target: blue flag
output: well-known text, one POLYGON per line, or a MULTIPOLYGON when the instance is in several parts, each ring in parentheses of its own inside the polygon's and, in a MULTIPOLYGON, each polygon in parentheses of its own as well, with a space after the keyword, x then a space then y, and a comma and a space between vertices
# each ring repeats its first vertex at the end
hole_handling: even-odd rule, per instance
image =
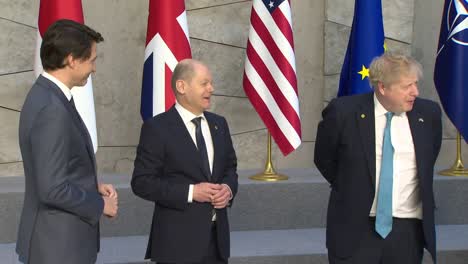
POLYGON ((342 68, 339 87, 338 96, 342 96, 363 93, 373 91, 368 81, 369 67, 372 59, 384 53, 384 35, 381 2, 380 0, 356 0, 355 3, 353 23, 344 62, 342 68))
POLYGON ((441 25, 438 48, 434 72, 434 82, 442 104, 447 115, 463 137, 468 144, 468 104, 465 102, 468 95, 468 11, 468 0, 446 0, 441 25))

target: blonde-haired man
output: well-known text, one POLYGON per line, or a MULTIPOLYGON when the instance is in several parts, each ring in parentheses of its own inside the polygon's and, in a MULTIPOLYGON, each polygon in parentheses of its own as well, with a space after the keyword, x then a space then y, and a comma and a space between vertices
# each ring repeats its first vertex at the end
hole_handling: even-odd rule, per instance
POLYGON ((422 74, 421 65, 409 56, 387 53, 373 60, 370 67, 370 82, 374 89, 372 93, 336 98, 322 112, 323 118, 318 127, 315 149, 315 164, 325 178, 331 185, 331 190, 327 220, 327 245, 330 264, 358 263, 375 264, 383 263, 408 264, 421 263, 425 247, 436 260, 433 183, 433 168, 440 149, 442 132, 440 107, 434 102, 418 98, 418 81, 422 74))

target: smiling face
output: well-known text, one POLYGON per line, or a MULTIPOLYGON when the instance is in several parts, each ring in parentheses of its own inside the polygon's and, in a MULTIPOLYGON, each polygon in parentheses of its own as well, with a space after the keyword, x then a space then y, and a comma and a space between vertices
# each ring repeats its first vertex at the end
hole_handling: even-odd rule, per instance
POLYGON ((376 94, 380 102, 385 108, 387 110, 394 113, 399 113, 411 111, 413 107, 415 99, 419 95, 418 86, 418 79, 417 74, 409 74, 402 76, 396 81, 388 85, 384 85, 383 83, 379 82, 378 86, 378 90, 376 94))
POLYGON ((211 103, 211 96, 214 90, 212 76, 210 70, 203 64, 194 62, 193 67, 194 72, 192 78, 188 78, 187 80, 177 80, 176 84, 177 92, 177 99, 180 104, 185 108, 194 114, 199 115, 209 108, 211 103))
POLYGON ((84 86, 87 82, 89 76, 96 71, 96 60, 97 56, 96 51, 96 43, 93 43, 91 47, 91 54, 89 58, 85 59, 76 59, 72 58, 73 62, 73 85, 76 86, 84 86))

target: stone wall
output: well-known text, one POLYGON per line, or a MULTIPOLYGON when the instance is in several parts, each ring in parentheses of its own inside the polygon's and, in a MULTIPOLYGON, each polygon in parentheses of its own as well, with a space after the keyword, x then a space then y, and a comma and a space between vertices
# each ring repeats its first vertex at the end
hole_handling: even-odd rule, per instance
MULTIPOLYGON (((148 0, 82 0, 86 23, 103 34, 106 41, 98 46, 97 72, 93 79, 99 147, 97 158, 100 172, 131 173, 141 125, 139 113, 141 83, 147 20, 148 0)), ((265 165, 267 134, 265 127, 246 97, 242 87, 242 79, 252 0, 186 0, 187 15, 193 57, 206 62, 213 71, 216 89, 211 110, 227 117, 230 126, 241 169, 261 169, 265 165)), ((300 148, 285 158, 273 143, 273 159, 277 168, 302 168, 313 167, 313 151, 317 124, 320 119, 320 113, 325 104, 336 95, 341 67, 348 39, 353 16, 354 0, 292 0, 292 8, 303 142, 300 148)), ((17 134, 20 110, 26 94, 34 81, 33 64, 37 30, 37 17, 39 0, 0 0, 0 100, 0 176, 14 176, 23 174, 17 134)), ((432 74, 442 9, 441 0, 382 0, 386 42, 390 50, 411 54, 423 63, 425 76, 420 88, 422 96, 438 100, 432 81, 432 74)), ((441 154, 437 164, 442 167, 450 166, 454 158, 456 132, 444 116, 444 141, 441 154)), ((463 143, 464 158, 468 161, 468 151, 463 143)))
MULTIPOLYGON (((139 113, 141 83, 147 20, 148 0, 82 0, 86 23, 104 35, 105 42, 98 45, 97 73, 93 77, 93 82, 99 146, 97 154, 98 165, 101 172, 112 172, 131 173, 141 125, 139 113)), ((186 6, 193 57, 205 62, 212 68, 215 84, 215 93, 211 110, 226 117, 230 126, 241 169, 263 168, 266 155, 267 131, 245 95, 242 86, 243 69, 252 1, 228 0, 186 0, 186 6)), ((34 81, 33 62, 37 30, 37 17, 39 0, 0 0, 0 40, 0 119, 2 123, 0 130, 0 176, 14 176, 23 174, 17 134, 20 110, 26 94, 34 81)), ((322 106, 323 74, 323 44, 324 0, 315 1, 293 1, 292 6, 299 92, 301 99, 301 108, 303 143, 297 151, 284 158, 274 144, 273 157, 277 168, 312 167, 315 131, 322 106)))

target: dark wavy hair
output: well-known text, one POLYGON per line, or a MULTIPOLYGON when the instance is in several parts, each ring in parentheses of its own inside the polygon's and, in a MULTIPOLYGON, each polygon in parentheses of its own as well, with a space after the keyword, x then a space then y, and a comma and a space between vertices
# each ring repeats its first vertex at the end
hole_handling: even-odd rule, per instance
POLYGON ((42 61, 42 65, 45 70, 54 70, 63 68, 66 66, 65 59, 70 54, 75 58, 85 60, 91 56, 91 50, 93 43, 98 43, 104 40, 100 33, 99 33, 87 26, 74 21, 73 20, 61 19, 49 26, 43 37, 40 52, 40 56, 42 61))

